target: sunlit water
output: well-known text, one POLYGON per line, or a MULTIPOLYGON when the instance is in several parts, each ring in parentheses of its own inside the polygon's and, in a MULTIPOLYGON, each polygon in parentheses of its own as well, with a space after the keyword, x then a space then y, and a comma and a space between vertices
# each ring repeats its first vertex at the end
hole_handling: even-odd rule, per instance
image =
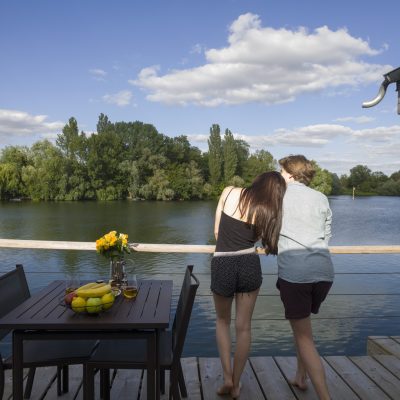
MULTIPOLYGON (((129 202, 0 203, 0 238, 81 241, 93 241, 110 230, 115 229, 129 234, 130 242, 155 243, 213 244, 213 222, 216 202, 129 202)), ((315 339, 322 354, 331 355, 341 354, 356 355, 366 354, 366 339, 368 335, 394 335, 400 332, 400 255, 333 255, 336 274, 335 282, 328 298, 313 321, 315 339)), ((174 306, 180 289, 184 269, 187 264, 193 264, 200 284, 185 346, 185 355, 216 356, 214 324, 215 317, 210 289, 210 255, 193 254, 135 253, 128 257, 134 262, 136 275, 143 278, 157 277, 174 280, 174 306)), ((363 245, 400 244, 400 197, 369 197, 352 199, 346 196, 330 197, 331 206, 334 216, 332 245, 363 245)), ((107 260, 94 252, 86 251, 65 251, 0 249, 0 272, 5 272, 19 262, 24 265, 32 293, 48 284, 51 280, 63 278, 70 273, 79 271, 81 280, 108 276, 109 266, 107 260)), ((263 284, 256 306, 253 322, 253 339, 252 354, 257 355, 281 355, 294 354, 291 334, 288 323, 283 317, 283 309, 275 286, 277 269, 275 257, 262 256, 263 284)))

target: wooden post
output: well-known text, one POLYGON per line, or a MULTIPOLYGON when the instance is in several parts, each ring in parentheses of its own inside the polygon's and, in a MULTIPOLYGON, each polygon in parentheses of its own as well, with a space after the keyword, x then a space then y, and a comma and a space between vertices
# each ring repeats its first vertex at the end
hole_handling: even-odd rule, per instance
POLYGON ((355 188, 353 185, 352 199, 354 200, 355 196, 355 188))

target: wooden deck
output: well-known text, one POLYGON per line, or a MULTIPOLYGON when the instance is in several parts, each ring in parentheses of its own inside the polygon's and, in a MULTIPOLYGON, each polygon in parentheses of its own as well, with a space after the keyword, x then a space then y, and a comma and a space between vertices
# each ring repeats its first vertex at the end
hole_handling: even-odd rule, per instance
MULTIPOLYGON (((400 358, 393 355, 376 355, 351 357, 341 356, 328 356, 323 358, 332 399, 341 400, 365 399, 372 400, 400 399, 400 358)), ((260 399, 275 400, 311 400, 318 399, 311 385, 307 391, 301 391, 288 384, 288 379, 293 376, 296 366, 296 357, 251 357, 246 366, 242 379, 242 389, 240 400, 256 400, 260 399)), ((220 363, 218 358, 183 358, 183 368, 188 391, 189 400, 231 399, 229 396, 216 396, 216 390, 222 381, 222 377, 220 363)), ((36 375, 31 399, 82 399, 82 366, 70 367, 70 391, 58 398, 56 393, 55 374, 55 368, 38 368, 36 375)), ((128 370, 118 370, 112 384, 111 399, 115 400, 130 399, 146 399, 146 373, 142 371, 128 370)), ((6 387, 4 399, 12 399, 11 392, 11 373, 7 370, 6 379, 6 387)), ((162 399, 169 398, 163 394, 162 399)), ((168 374, 165 381, 168 385, 168 374)))

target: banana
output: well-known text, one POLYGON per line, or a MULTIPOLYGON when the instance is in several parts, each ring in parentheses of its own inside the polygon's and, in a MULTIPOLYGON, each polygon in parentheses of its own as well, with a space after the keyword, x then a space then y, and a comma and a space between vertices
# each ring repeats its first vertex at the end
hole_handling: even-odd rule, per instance
POLYGON ((76 290, 76 291, 80 290, 84 290, 89 289, 95 286, 96 285, 98 284, 96 282, 92 282, 87 284, 86 284, 82 286, 77 289, 76 290))
POLYGON ((76 294, 80 297, 86 298, 93 297, 101 297, 105 294, 110 292, 112 287, 108 284, 102 283, 104 284, 97 284, 102 286, 98 287, 93 287, 93 286, 87 289, 83 289, 79 288, 80 289, 76 290, 76 294))

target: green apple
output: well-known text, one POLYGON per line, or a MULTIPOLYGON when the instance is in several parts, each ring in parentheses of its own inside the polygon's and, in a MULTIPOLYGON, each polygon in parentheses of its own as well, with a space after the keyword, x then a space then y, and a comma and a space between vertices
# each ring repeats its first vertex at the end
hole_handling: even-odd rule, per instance
POLYGON ((90 297, 92 298, 88 298, 86 302, 86 311, 89 313, 98 313, 102 311, 102 302, 101 298, 97 297, 90 297))

